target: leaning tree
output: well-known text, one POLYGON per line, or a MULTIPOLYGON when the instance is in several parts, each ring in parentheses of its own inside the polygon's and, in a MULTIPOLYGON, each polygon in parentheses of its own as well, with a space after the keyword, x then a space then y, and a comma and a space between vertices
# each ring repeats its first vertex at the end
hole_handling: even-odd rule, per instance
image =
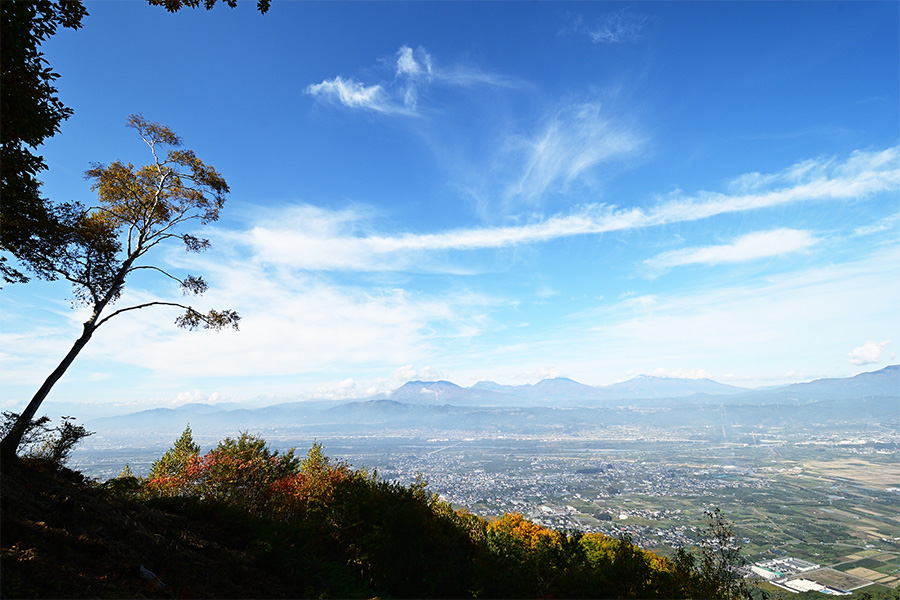
POLYGON ((138 271, 152 272, 178 282, 184 294, 201 295, 208 287, 202 278, 191 275, 179 277, 157 264, 149 264, 147 253, 160 244, 179 242, 191 253, 209 248, 209 241, 184 232, 185 227, 195 222, 206 224, 217 220, 229 189, 223 177, 212 167, 203 163, 191 150, 181 149, 181 139, 168 127, 147 121, 140 115, 131 115, 126 124, 137 131, 149 148, 153 161, 140 167, 118 161, 109 165, 95 164, 85 174, 94 181, 92 190, 97 192, 99 204, 88 209, 75 202, 56 206, 54 218, 65 225, 59 228, 54 249, 44 257, 35 257, 39 268, 72 282, 76 303, 90 308, 90 317, 84 322, 82 333, 57 367, 48 377, 0 444, 0 455, 4 460, 15 456, 23 435, 43 401, 99 327, 115 317, 128 312, 156 306, 177 307, 183 311, 174 322, 180 327, 191 329, 203 328, 219 330, 230 326, 237 330, 240 317, 234 310, 200 312, 188 304, 171 301, 152 301, 115 308, 129 276, 138 271))

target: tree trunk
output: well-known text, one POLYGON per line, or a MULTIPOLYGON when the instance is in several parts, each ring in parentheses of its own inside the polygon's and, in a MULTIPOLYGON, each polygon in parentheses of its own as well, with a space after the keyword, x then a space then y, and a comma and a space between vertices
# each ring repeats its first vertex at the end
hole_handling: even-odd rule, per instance
POLYGON ((76 357, 91 338, 96 328, 96 324, 92 320, 84 324, 82 334, 75 342, 73 346, 58 366, 48 377, 29 403, 12 428, 0 443, 0 462, 7 463, 10 459, 14 460, 23 436, 28 426, 34 418, 36 412, 55 384, 70 366, 76 357))

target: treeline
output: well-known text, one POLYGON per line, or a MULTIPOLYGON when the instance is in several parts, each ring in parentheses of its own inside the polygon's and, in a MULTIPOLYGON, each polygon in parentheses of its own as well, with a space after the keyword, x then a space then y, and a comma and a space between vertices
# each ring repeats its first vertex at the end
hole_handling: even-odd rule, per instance
POLYGON ((126 467, 121 476, 103 485, 111 491, 173 514, 200 519, 239 533, 265 578, 279 578, 299 597, 536 598, 737 598, 750 593, 731 568, 736 556, 723 521, 714 522, 713 539, 696 553, 680 550, 672 560, 635 547, 630 541, 597 534, 566 533, 543 528, 513 513, 491 521, 453 508, 428 491, 423 480, 407 486, 382 480, 375 474, 326 457, 318 443, 304 457, 272 450, 263 438, 246 433, 225 440, 203 455, 187 429, 168 452, 155 462, 148 478, 134 477, 126 467))

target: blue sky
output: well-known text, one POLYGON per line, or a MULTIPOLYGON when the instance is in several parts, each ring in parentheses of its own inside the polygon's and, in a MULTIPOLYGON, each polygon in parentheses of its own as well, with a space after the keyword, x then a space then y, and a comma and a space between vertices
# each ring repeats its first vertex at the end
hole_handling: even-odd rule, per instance
MULTIPOLYGON (((139 138, 122 124, 131 112, 171 126, 201 158, 223 172, 232 189, 221 220, 203 231, 214 247, 200 256, 166 249, 153 258, 178 273, 203 274, 211 288, 198 305, 236 308, 243 317, 241 332, 186 332, 175 328, 166 310, 132 312, 103 326, 51 395, 52 407, 91 403, 107 408, 165 406, 191 401, 269 402, 310 397, 358 397, 391 389, 412 378, 527 383, 558 375, 599 386, 643 374, 714 379, 748 387, 856 374, 895 362, 900 338, 900 65, 900 4, 895 2, 551 3, 373 3, 276 2, 265 16, 250 3, 173 15, 140 2, 90 2, 82 30, 62 32, 45 45, 63 101, 76 113, 42 149, 49 166, 43 190, 50 199, 92 201, 83 173, 92 161, 148 160, 139 138)), ((71 308, 66 284, 35 282, 2 290, 2 407, 21 407, 77 337, 85 313, 71 308)), ((151 277, 133 281, 121 303, 179 297, 171 282, 151 277)))

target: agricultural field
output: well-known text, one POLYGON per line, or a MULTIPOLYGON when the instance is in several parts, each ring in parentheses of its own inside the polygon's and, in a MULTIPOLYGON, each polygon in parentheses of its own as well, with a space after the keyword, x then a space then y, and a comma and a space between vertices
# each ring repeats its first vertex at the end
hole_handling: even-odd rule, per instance
POLYGON ((900 583, 900 558, 896 555, 884 553, 835 565, 834 568, 888 587, 896 589, 900 583))
POLYGON ((845 591, 851 591, 871 585, 871 581, 852 574, 842 572, 829 568, 823 568, 815 571, 807 572, 802 574, 803 578, 808 579, 825 586, 845 591))

